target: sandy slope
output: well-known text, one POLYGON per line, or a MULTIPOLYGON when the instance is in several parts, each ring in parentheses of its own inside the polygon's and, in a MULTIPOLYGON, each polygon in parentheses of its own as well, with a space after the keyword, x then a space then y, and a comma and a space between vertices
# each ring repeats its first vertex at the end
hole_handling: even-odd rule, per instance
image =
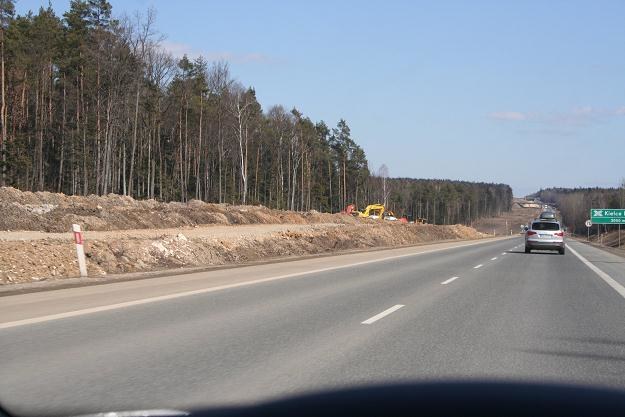
POLYGON ((0 188, 0 231, 0 257, 0 284, 59 279, 78 275, 75 248, 70 231, 72 222, 83 225, 89 275, 98 276, 114 273, 135 272, 238 263, 276 258, 338 252, 343 250, 387 247, 453 239, 477 239, 485 236, 471 228, 459 225, 445 226, 413 225, 354 218, 348 215, 271 210, 261 206, 241 206, 219 205, 193 201, 186 204, 136 200, 115 195, 103 196, 74 197, 50 193, 28 193, 9 188, 0 188))

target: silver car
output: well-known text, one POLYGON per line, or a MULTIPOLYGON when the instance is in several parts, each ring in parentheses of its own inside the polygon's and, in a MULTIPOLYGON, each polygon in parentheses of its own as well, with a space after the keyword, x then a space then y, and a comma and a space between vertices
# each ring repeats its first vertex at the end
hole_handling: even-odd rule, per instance
POLYGON ((525 253, 530 253, 532 249, 541 250, 557 250, 562 256, 565 252, 564 231, 559 222, 554 220, 538 219, 531 222, 528 229, 525 234, 525 253))

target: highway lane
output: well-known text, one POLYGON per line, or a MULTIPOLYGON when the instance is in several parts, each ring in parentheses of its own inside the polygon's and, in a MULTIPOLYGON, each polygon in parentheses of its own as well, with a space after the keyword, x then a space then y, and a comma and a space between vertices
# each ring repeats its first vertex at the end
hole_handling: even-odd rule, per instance
MULTIPOLYGON (((523 254, 521 237, 419 254, 388 252, 386 261, 381 254, 361 254, 340 268, 210 292, 205 292, 100 312, 0 329, 0 403, 17 413, 102 411, 111 409, 208 406, 245 403, 312 390, 376 382, 433 379, 492 378, 570 382, 625 388, 625 299, 569 250, 565 256, 547 252, 523 254)), ((625 286, 625 260, 576 242, 569 242, 571 248, 625 286)), ((50 312, 53 296, 31 295, 26 305, 9 296, 0 299, 0 312, 37 306, 37 297, 50 312)), ((304 269, 308 261, 319 270, 319 260, 308 260, 298 265, 304 269)), ((90 295, 106 297, 106 285, 90 295)), ((290 270, 287 262, 273 271, 290 270)), ((242 272, 233 268, 231 276, 242 272)))

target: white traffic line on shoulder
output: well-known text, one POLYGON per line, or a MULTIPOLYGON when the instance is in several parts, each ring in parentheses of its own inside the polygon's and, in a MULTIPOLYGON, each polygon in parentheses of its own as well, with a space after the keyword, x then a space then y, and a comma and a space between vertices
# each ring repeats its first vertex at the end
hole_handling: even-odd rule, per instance
POLYGON ((362 322, 361 324, 371 324, 389 315, 403 307, 405 306, 403 305, 396 305, 392 307, 368 319, 362 322))
POLYGON ((594 272, 624 298, 625 298, 625 287, 623 286, 606 273, 593 264, 580 254, 571 247, 570 245, 566 244, 567 249, 584 263, 584 264, 594 272))
POLYGON ((483 265, 484 264, 481 264, 477 265, 472 268, 477 269, 478 269, 482 267, 483 265))
POLYGON ((454 281, 460 277, 457 276, 455 276, 453 277, 442 282, 441 281, 441 285, 446 285, 454 281))
POLYGON ((491 257, 491 261, 497 260, 498 258, 497 257, 493 257, 492 259, 491 257))

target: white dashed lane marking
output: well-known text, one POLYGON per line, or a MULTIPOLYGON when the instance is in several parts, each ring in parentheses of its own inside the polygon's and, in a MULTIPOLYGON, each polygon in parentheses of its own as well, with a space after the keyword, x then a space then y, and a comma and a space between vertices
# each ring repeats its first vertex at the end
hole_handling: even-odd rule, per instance
POLYGON ((446 280, 441 283, 442 285, 446 285, 454 281, 460 277, 456 276, 451 278, 447 280, 446 280))
POLYGON ((371 324, 389 315, 403 307, 405 306, 403 305, 396 305, 392 307, 368 319, 362 322, 361 324, 371 324))

